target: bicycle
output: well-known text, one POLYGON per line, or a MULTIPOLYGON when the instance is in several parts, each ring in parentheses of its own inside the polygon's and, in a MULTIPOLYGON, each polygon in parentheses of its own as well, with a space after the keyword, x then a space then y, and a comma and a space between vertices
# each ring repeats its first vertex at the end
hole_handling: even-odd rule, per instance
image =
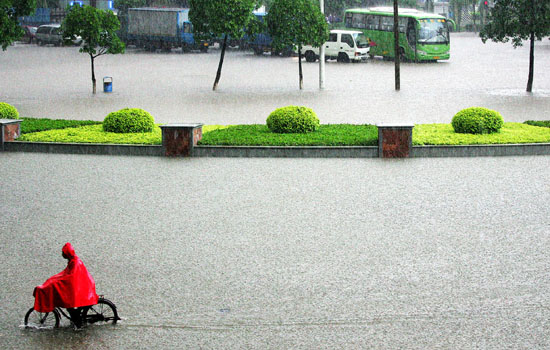
MULTIPOLYGON (((115 304, 109 300, 105 299, 103 295, 99 295, 98 303, 94 305, 77 308, 81 314, 82 325, 100 323, 100 322, 116 324, 119 319, 117 309, 115 304)), ((30 327, 34 325, 40 328, 58 328, 61 320, 61 315, 70 320, 72 319, 69 314, 64 312, 62 308, 56 306, 53 311, 44 313, 34 310, 34 308, 30 308, 26 314, 24 320, 24 324, 26 327, 30 327)))

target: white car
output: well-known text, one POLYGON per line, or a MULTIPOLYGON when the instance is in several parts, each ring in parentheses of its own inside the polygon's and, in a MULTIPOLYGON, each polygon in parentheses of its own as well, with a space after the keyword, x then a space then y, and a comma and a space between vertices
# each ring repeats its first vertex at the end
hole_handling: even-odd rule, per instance
MULTIPOLYGON (((335 59, 339 62, 354 62, 363 61, 368 58, 370 48, 369 43, 363 32, 359 31, 341 30, 331 30, 328 41, 324 43, 325 49, 325 59, 335 59)), ((308 45, 302 46, 302 53, 305 57, 307 62, 315 62, 319 57, 319 48, 308 45)))

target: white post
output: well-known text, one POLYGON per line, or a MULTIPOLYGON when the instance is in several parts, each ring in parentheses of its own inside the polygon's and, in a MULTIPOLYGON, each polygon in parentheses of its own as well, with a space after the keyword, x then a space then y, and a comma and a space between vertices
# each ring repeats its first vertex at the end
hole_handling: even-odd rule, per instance
MULTIPOLYGON (((319 87, 322 91, 325 87, 325 47, 324 42, 319 49, 319 87)), ((320 7, 321 13, 325 14, 324 13, 324 0, 320 0, 320 7)))

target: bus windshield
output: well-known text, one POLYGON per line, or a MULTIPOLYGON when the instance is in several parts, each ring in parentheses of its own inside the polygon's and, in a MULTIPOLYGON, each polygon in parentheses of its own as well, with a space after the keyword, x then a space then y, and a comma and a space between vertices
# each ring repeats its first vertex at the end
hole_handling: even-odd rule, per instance
POLYGON ((420 26, 418 43, 423 44, 447 44, 449 41, 449 35, 446 20, 442 19, 419 19, 420 26))
POLYGON ((362 33, 354 33, 353 36, 355 40, 358 49, 359 48, 368 48, 369 46, 368 40, 367 40, 366 36, 362 33))

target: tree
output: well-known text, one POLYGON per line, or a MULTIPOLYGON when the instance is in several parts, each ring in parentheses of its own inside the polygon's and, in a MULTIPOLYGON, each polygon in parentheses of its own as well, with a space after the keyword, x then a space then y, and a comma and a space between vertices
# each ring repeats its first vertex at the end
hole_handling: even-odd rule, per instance
POLYGON ((91 68, 93 89, 93 93, 96 94, 96 82, 94 66, 94 59, 105 54, 113 54, 124 53, 125 46, 116 33, 120 26, 120 22, 111 10, 102 10, 89 6, 83 6, 74 6, 68 9, 68 13, 62 24, 61 29, 67 41, 74 39, 79 36, 83 39, 83 43, 80 52, 88 53, 91 60, 91 68))
POLYGON ((36 0, 0 0, 0 44, 5 52, 7 47, 15 41, 21 38, 24 33, 19 24, 18 17, 22 16, 31 15, 34 11, 36 7, 36 0))
POLYGON ((303 90, 302 58, 301 49, 304 44, 309 44, 316 47, 320 47, 328 40, 329 32, 327 23, 324 16, 321 12, 318 3, 311 0, 274 0, 266 19, 268 30, 273 40, 272 45, 275 49, 284 50, 290 46, 298 48, 299 57, 298 61, 299 65, 299 87, 303 90))
POLYGON ((550 1, 530 0, 498 0, 489 15, 489 23, 484 27, 480 33, 480 37, 484 43, 489 39, 495 42, 507 42, 511 40, 514 47, 522 46, 524 40, 530 40, 530 50, 529 73, 526 92, 531 92, 532 90, 534 71, 534 44, 535 40, 541 40, 546 36, 550 35, 550 1))
POLYGON ((240 39, 244 34, 244 28, 247 28, 249 23, 253 17, 253 10, 256 4, 256 0, 189 0, 190 10, 189 14, 190 20, 193 24, 195 33, 203 33, 203 35, 211 35, 218 38, 223 36, 223 41, 218 68, 213 88, 213 90, 216 90, 221 76, 221 72, 224 60, 228 37, 235 39, 240 39))

